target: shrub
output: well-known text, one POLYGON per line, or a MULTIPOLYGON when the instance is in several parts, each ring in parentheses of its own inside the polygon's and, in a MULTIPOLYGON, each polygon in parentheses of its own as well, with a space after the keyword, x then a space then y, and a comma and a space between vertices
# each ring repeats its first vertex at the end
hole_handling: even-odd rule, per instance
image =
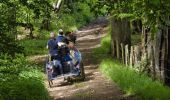
POLYGON ((0 62, 4 62, 0 64, 0 100, 48 100, 48 93, 44 85, 44 78, 43 73, 36 69, 31 66, 30 65, 25 59, 25 57, 21 55, 17 55, 15 59, 13 59, 9 56, 5 55, 1 55, 0 58, 0 62))

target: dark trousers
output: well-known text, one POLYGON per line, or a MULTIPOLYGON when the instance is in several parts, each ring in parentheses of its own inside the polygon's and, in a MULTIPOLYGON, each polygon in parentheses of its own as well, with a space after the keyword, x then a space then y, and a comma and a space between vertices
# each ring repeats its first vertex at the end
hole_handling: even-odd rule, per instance
POLYGON ((51 61, 55 60, 59 60, 60 62, 60 57, 57 55, 53 55, 53 57, 52 55, 50 59, 51 61))

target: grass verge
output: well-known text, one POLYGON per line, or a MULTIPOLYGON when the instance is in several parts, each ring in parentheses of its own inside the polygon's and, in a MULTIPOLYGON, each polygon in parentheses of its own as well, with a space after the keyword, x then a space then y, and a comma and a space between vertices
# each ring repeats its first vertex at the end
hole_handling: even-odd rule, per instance
POLYGON ((26 39, 24 40, 23 40, 20 42, 21 44, 24 48, 24 53, 25 51, 26 56, 33 55, 37 55, 42 54, 40 55, 45 54, 47 53, 47 48, 46 50, 47 41, 49 40, 45 39, 36 39, 38 40, 34 39, 30 40, 32 39, 26 39))
POLYGON ((94 53, 98 56, 105 54, 108 54, 110 51, 110 47, 111 43, 110 45, 111 41, 110 43, 111 39, 111 35, 109 34, 107 34, 101 41, 101 46, 99 48, 95 48, 94 51, 94 53))
POLYGON ((152 79, 147 76, 143 74, 142 75, 127 67, 126 67, 117 61, 113 61, 113 59, 109 58, 111 59, 106 59, 101 62, 100 66, 100 70, 109 78, 113 81, 117 83, 121 88, 122 90, 126 92, 127 95, 134 95, 134 94, 138 96, 140 100, 166 100, 170 99, 170 94, 169 96, 170 90, 170 88, 165 86, 161 83, 157 81, 153 81, 152 79))
POLYGON ((170 94, 169 96, 170 90, 170 88, 166 86, 164 86, 161 82, 157 81, 153 81, 151 78, 144 74, 139 74, 129 67, 127 67, 122 64, 117 60, 115 60, 108 55, 108 54, 110 50, 110 39, 111 41, 110 35, 107 35, 107 36, 103 38, 101 43, 101 47, 94 50, 95 55, 99 57, 97 58, 101 58, 100 70, 101 70, 103 74, 107 76, 108 78, 117 83, 124 92, 128 95, 134 95, 136 96, 135 99, 140 100, 169 100, 170 98, 170 94))

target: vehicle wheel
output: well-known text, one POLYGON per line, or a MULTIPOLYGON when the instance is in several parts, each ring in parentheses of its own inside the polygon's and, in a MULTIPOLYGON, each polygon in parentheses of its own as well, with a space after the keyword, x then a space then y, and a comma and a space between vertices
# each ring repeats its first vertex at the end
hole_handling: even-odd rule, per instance
POLYGON ((51 80, 52 76, 50 73, 49 74, 47 70, 47 76, 49 87, 51 88, 53 84, 53 80, 52 79, 51 80))
POLYGON ((53 84, 53 81, 52 80, 48 80, 49 86, 51 88, 53 84))
POLYGON ((73 81, 71 77, 67 77, 67 82, 72 83, 73 81))
POLYGON ((83 79, 84 81, 85 77, 84 65, 82 61, 80 64, 80 75, 82 81, 83 79))

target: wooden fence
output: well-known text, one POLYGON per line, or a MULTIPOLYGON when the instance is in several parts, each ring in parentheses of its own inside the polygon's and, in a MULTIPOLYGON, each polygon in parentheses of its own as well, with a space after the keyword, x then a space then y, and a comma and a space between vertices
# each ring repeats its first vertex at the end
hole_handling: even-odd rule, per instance
POLYGON ((141 53, 142 55, 142 49, 141 51, 140 46, 136 45, 133 46, 125 45, 121 43, 121 58, 123 63, 127 66, 134 67, 134 66, 139 64, 141 60, 142 56, 141 53))
POLYGON ((149 44, 146 49, 145 51, 140 45, 128 46, 130 45, 125 45, 121 43, 120 45, 121 51, 117 52, 118 53, 122 53, 119 55, 121 55, 120 59, 122 60, 123 64, 124 64, 128 67, 130 67, 134 69, 139 72, 143 73, 144 72, 151 76, 154 79, 159 79, 163 81, 164 81, 165 77, 164 78, 164 73, 165 69, 156 68, 155 64, 156 62, 156 60, 154 56, 156 52, 157 53, 159 52, 155 51, 157 52, 154 51, 154 47, 153 44, 149 44))
POLYGON ((164 81, 165 83, 170 85, 170 27, 165 27, 165 29, 158 30, 155 34, 153 39, 153 37, 151 33, 150 35, 148 28, 144 26, 142 26, 142 30, 141 34, 142 38, 141 44, 131 46, 125 44, 131 44, 131 34, 130 27, 129 23, 127 19, 117 19, 113 17, 111 21, 111 30, 111 52, 112 56, 118 59, 122 59, 122 62, 128 67, 134 68, 136 70, 140 72, 144 72, 146 73, 154 79, 158 79, 164 81))

